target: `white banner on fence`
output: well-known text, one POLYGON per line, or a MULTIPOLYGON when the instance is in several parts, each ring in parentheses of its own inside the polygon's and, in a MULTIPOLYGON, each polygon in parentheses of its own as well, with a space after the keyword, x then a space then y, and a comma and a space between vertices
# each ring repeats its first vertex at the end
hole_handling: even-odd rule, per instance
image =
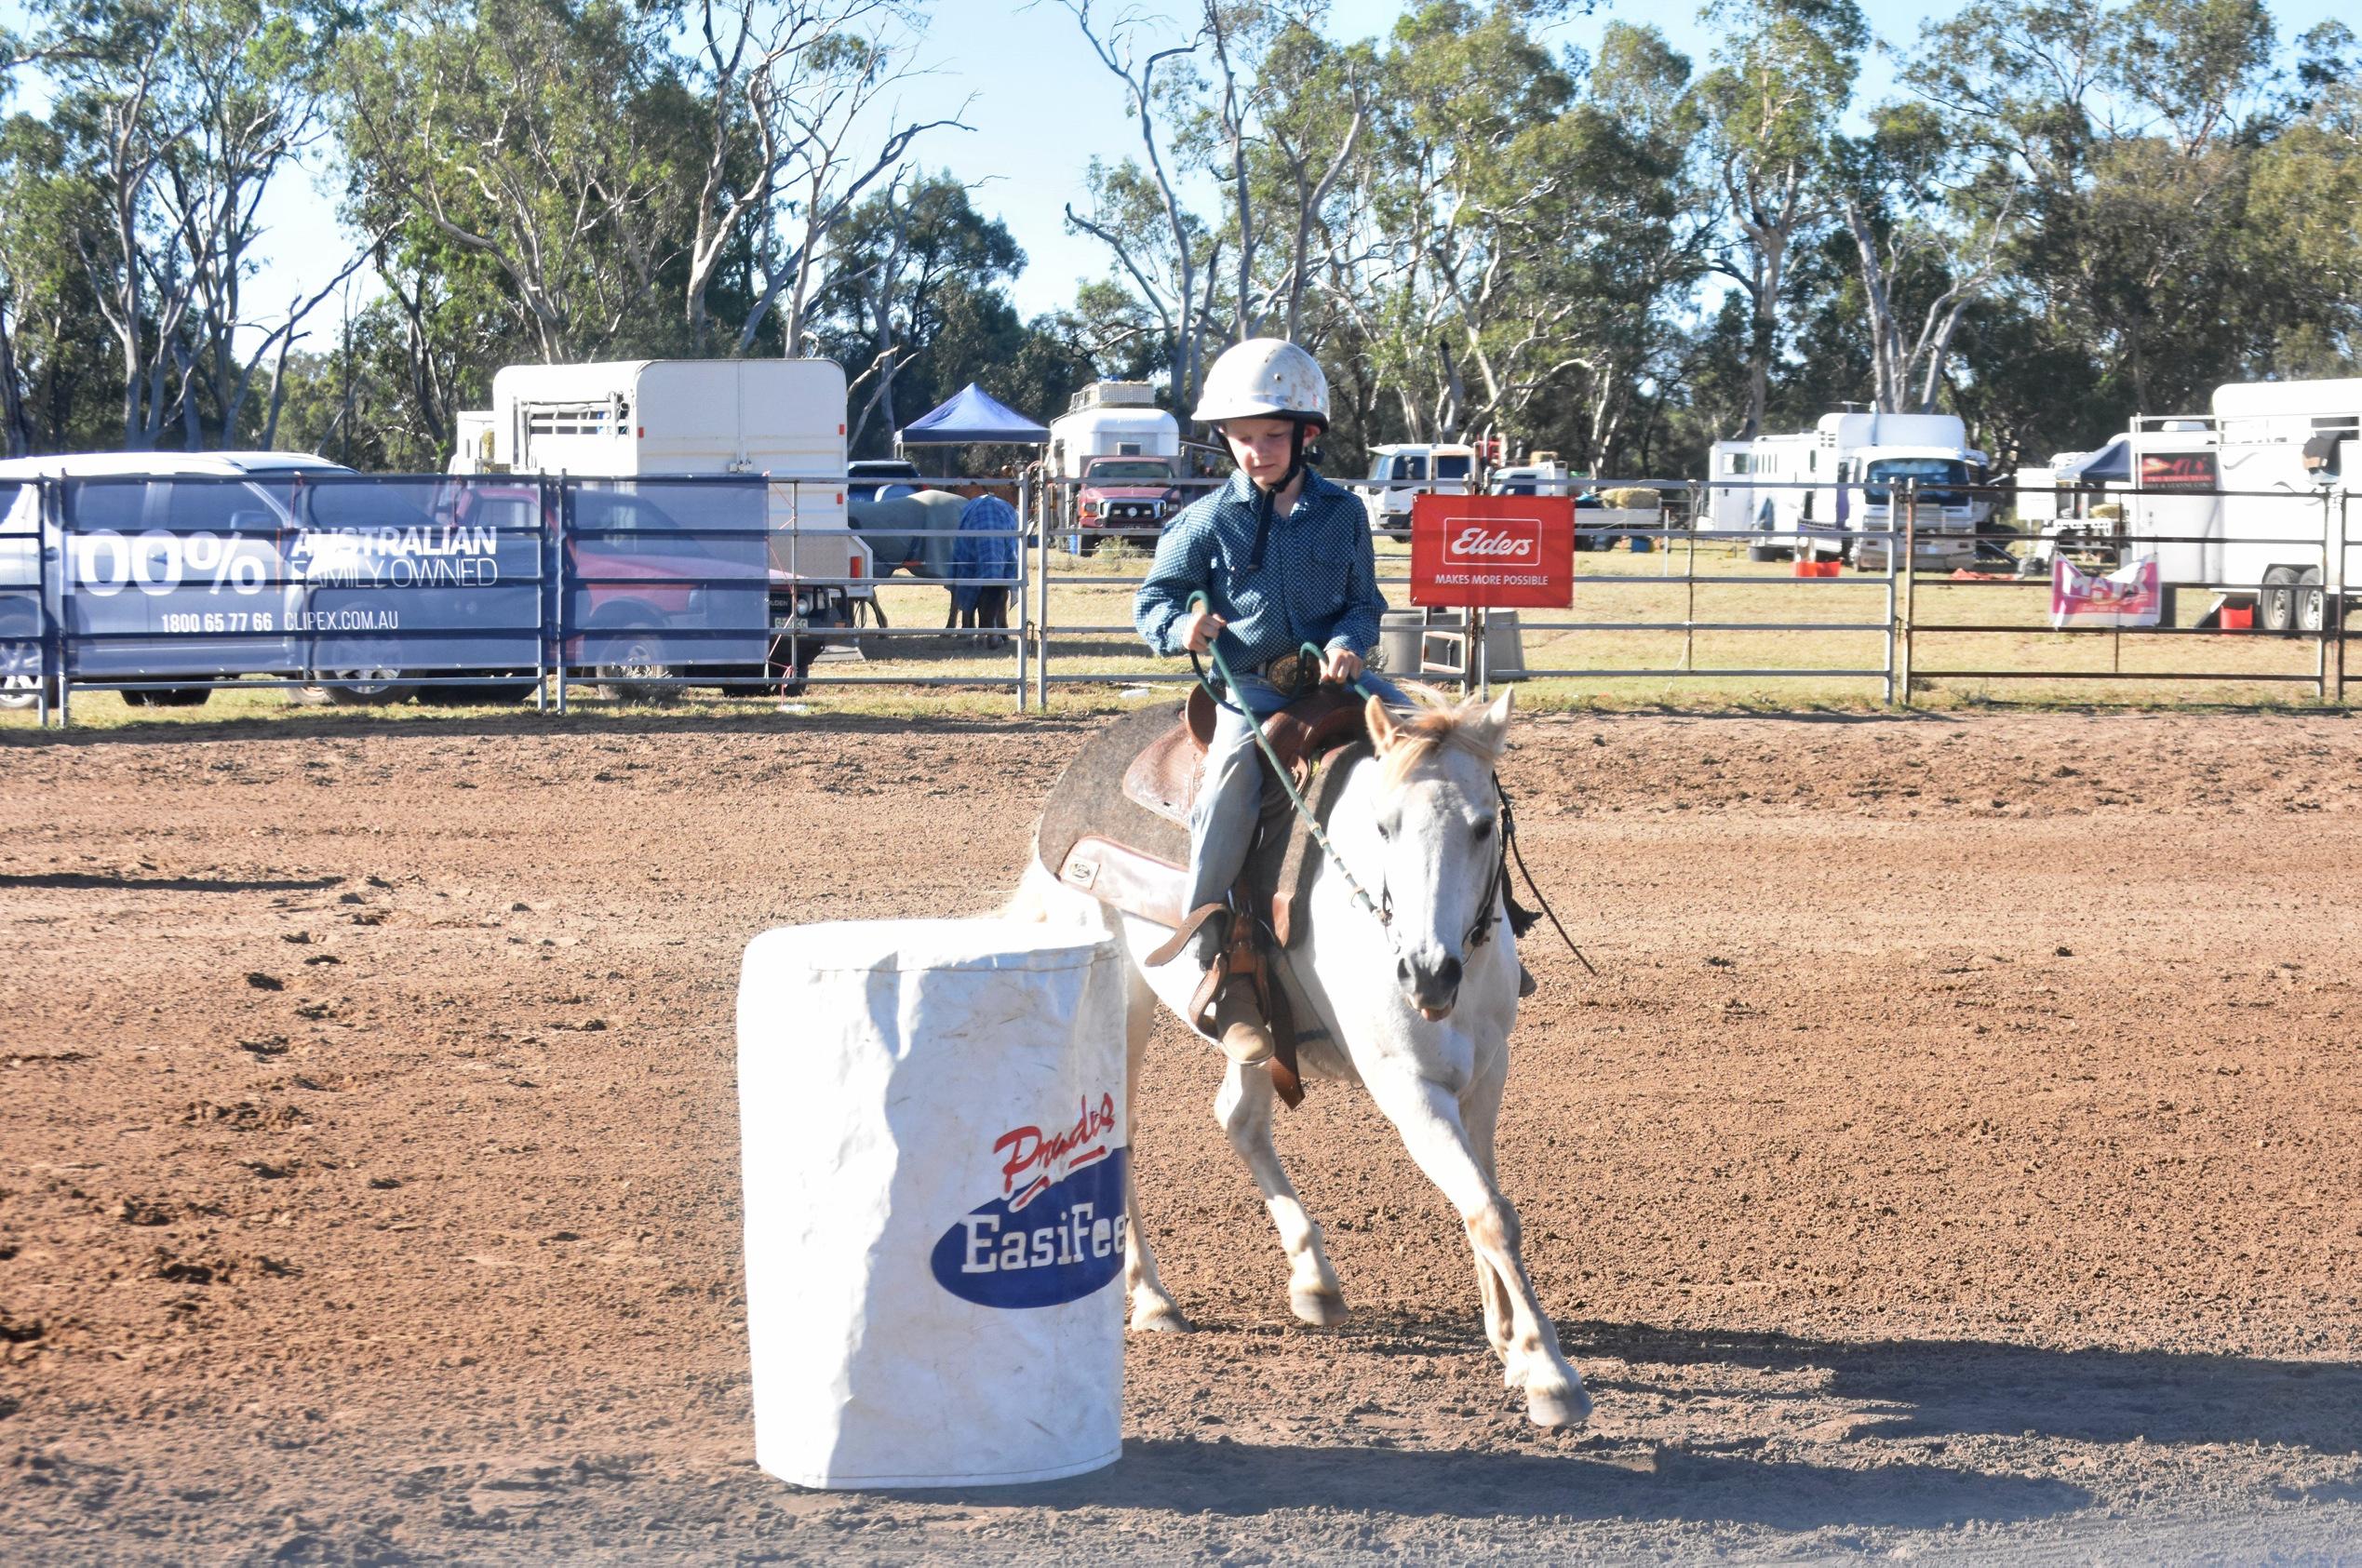
POLYGON ((2158 561, 2154 555, 2140 556, 2113 572, 2102 574, 2083 571, 2060 553, 2054 553, 2051 611, 2054 629, 2154 626, 2159 623, 2163 599, 2158 561))

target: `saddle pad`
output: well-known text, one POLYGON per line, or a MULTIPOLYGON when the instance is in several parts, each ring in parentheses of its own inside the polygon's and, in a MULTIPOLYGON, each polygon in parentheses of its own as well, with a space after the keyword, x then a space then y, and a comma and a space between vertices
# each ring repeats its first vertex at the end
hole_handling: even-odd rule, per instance
POLYGON ((1126 790, 1125 779, 1145 749, 1175 728, 1179 704, 1158 705, 1123 716, 1093 734, 1053 786, 1036 830, 1036 853, 1042 866, 1061 878, 1075 842, 1087 836, 1099 838, 1174 867, 1186 866, 1189 853, 1185 805, 1179 817, 1144 804, 1126 790))

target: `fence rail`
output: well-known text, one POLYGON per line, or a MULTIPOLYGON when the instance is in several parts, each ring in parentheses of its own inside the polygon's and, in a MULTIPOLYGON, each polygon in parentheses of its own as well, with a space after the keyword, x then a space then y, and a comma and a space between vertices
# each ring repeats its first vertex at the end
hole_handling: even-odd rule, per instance
MULTIPOLYGON (((319 476, 289 473, 224 477, 163 474, 0 482, 0 702, 65 724, 77 692, 117 691, 135 704, 184 704, 222 688, 316 689, 334 700, 510 698, 564 709, 590 684, 633 698, 698 688, 778 698, 822 687, 954 687, 1007 691, 1020 709, 1050 704, 1054 688, 1156 686, 1190 677, 1138 645, 1129 604, 1166 522, 1214 480, 1177 480, 1108 502, 1106 488, 1033 475, 1013 486, 1016 519, 998 521, 946 496, 879 504, 875 485, 836 477, 319 476), (936 592, 970 608, 968 626, 917 624, 936 592)), ((1725 483, 1683 480, 1580 480, 1584 491, 1655 490, 1658 508, 1578 508, 1575 610, 1521 614, 1507 664, 1490 655, 1501 621, 1436 630, 1424 615, 1388 619, 1397 652, 1416 623, 1421 667, 1430 634, 1461 639, 1454 680, 1873 681, 1886 702, 1909 704, 1938 681, 2254 683, 2343 701, 2348 587, 2362 573, 2347 491, 2109 489, 2117 516, 2072 516, 2039 534, 2004 530, 1992 520, 2032 498, 2004 485, 1823 485, 1755 479, 1745 488, 1750 526, 1733 527, 1725 483), (2156 625, 2060 626, 2026 600, 2062 558, 2096 574, 2177 550, 2156 625), (2166 531, 2140 512, 2145 497, 2179 518, 2213 511, 2197 531, 2166 531), (2225 526, 2226 506, 2257 505, 2285 534, 2225 526), (2278 637, 2225 642, 2224 610, 2278 637), (1788 575, 1778 558, 1792 554, 1840 575, 1788 575), (2159 664, 2142 648, 2184 650, 2159 664)), ((1465 485, 1362 484, 1389 601, 1408 598, 1404 492, 1466 493, 1465 485)), ((950 477, 895 482, 928 489, 972 483, 950 477)))

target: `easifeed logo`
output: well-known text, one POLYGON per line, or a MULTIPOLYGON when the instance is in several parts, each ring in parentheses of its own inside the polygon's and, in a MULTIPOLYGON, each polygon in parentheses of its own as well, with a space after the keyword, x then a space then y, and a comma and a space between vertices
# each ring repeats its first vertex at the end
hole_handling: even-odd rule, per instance
POLYGON ((1072 1125, 1047 1130, 1030 1125, 1009 1130, 991 1146, 1000 1161, 1002 1194, 957 1220, 932 1249, 931 1267, 939 1283, 963 1300, 992 1307, 1025 1307, 1060 1305, 1080 1299, 1106 1286, 1121 1270, 1126 1226, 1123 1177, 1128 1150, 1110 1142, 1118 1128, 1113 1097, 1103 1094, 1095 1106, 1084 1100, 1072 1125))

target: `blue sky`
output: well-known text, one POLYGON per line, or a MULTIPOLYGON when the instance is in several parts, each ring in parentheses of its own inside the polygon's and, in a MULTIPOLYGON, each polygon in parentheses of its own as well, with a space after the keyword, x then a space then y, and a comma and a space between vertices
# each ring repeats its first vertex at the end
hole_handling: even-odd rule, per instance
MULTIPOLYGON (((1119 157, 1137 147, 1136 130, 1125 116, 1123 90, 1093 56, 1065 8, 1051 0, 937 0, 918 56, 931 72, 906 87, 903 106, 921 117, 934 118, 971 99, 966 116, 973 130, 934 132, 915 149, 921 162, 980 183, 974 200, 1005 221, 1030 261, 1013 290, 1020 309, 1030 315, 1070 302, 1078 281, 1107 271, 1106 253, 1094 241, 1063 233, 1062 206, 1080 197, 1084 169, 1094 154, 1119 157)), ((352 245, 333 222, 333 198, 304 181, 288 181, 267 205, 269 268, 251 299, 277 301, 317 287, 343 265, 352 245)), ((1702 62, 1712 42, 1697 11, 1683 4, 1653 5, 1644 0, 1609 0, 1595 11, 1554 26, 1553 40, 1590 50, 1610 20, 1647 21, 1664 31, 1674 47, 1702 62)), ((1881 42, 1908 49, 1926 18, 1950 15, 1959 7, 1865 0, 1867 17, 1881 42)), ((1333 0, 1329 32, 1339 38, 1384 34, 1404 8, 1402 0, 1333 0)), ((2342 8, 2333 0, 2283 0, 2272 7, 2283 44, 2342 8)), ((1874 51, 1865 64, 1860 103, 1893 96, 1891 63, 1874 51)), ((314 315, 311 347, 325 347, 335 332, 335 301, 314 315)), ((24 26, 21 0, 0 0, 0 25, 24 26)), ((1148 0, 1147 8, 1182 15, 1189 0, 1148 0)), ((1103 0, 1102 10, 1122 11, 1129 0, 1103 0)), ((18 105, 38 101, 37 88, 18 95, 18 105)))

